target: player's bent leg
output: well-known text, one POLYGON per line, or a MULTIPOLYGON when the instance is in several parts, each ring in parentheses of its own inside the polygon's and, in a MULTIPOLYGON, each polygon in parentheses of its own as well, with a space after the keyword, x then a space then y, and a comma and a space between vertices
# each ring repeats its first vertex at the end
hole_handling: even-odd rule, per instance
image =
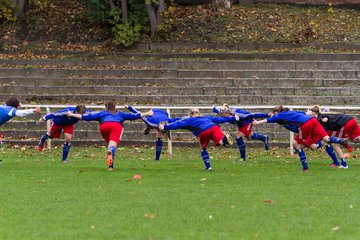
POLYGON ((341 138, 325 136, 322 140, 328 143, 333 143, 340 144, 346 148, 349 152, 352 152, 353 150, 352 146, 350 145, 346 139, 341 139, 341 138))
POLYGON ((336 153, 338 157, 339 159, 340 157, 341 163, 337 165, 338 168, 347 169, 348 169, 348 167, 345 156, 344 155, 339 144, 333 144, 333 148, 336 153))
POLYGON ((114 167, 114 162, 116 153, 117 143, 114 141, 110 140, 109 143, 107 153, 107 161, 108 171, 113 171, 114 167))
POLYGON ((265 146, 265 150, 268 151, 269 149, 269 137, 267 135, 263 135, 259 133, 255 132, 253 132, 251 138, 249 139, 254 140, 259 140, 263 142, 264 142, 265 146))
POLYGON ((224 136, 221 142, 223 143, 220 145, 224 145, 224 146, 228 144, 231 145, 233 144, 233 141, 231 136, 228 132, 224 131, 223 132, 224 136))
POLYGON ((48 133, 47 133, 43 134, 43 135, 38 144, 36 147, 37 150, 41 152, 42 150, 43 152, 45 141, 50 138, 50 139, 54 138, 48 133))

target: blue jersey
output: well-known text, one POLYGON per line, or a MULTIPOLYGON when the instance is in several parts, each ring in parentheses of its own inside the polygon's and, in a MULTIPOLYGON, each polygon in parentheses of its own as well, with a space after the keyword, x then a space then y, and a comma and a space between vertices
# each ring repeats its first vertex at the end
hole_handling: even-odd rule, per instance
POLYGON ((101 124, 107 122, 118 122, 122 124, 124 120, 135 120, 141 118, 141 113, 137 113, 137 114, 130 113, 118 112, 114 114, 106 110, 103 111, 87 113, 82 115, 82 119, 86 121, 97 121, 101 124))
MULTIPOLYGON (((169 118, 169 116, 167 112, 165 110, 156 108, 152 108, 151 110, 153 111, 153 115, 151 116, 142 117, 142 120, 148 125, 153 128, 157 128, 160 123, 165 122, 169 123, 174 122, 181 119, 182 118, 169 118)), ((141 113, 133 107, 132 106, 128 106, 129 111, 130 111, 133 113, 141 113)))
POLYGON ((301 111, 284 111, 266 119, 268 123, 277 123, 283 126, 287 129, 293 132, 298 133, 299 131, 299 127, 306 122, 314 117, 306 115, 306 113, 301 111))
MULTIPOLYGON (((254 118, 264 118, 268 117, 268 114, 258 113, 251 113, 248 111, 235 108, 230 108, 230 114, 234 115, 238 115, 240 117, 240 121, 236 121, 232 122, 229 123, 239 126, 237 127, 241 127, 249 123, 251 123, 254 118)), ((214 113, 220 114, 220 110, 218 108, 214 107, 213 110, 214 113)))
POLYGON ((1 106, 0 107, 0 126, 4 124, 6 122, 17 115, 16 114, 17 109, 10 106, 3 105, 1 106))
POLYGON ((183 118, 179 120, 169 124, 164 125, 164 130, 186 129, 191 131, 195 136, 197 136, 206 130, 221 123, 231 122, 232 121, 236 121, 234 116, 226 117, 201 116, 197 116, 199 117, 191 117, 183 118))
POLYGON ((47 114, 49 115, 44 116, 45 121, 52 119, 53 119, 53 123, 58 126, 63 126, 76 124, 76 123, 80 120, 74 117, 69 117, 67 116, 67 112, 69 111, 73 113, 76 113, 76 108, 74 107, 68 107, 66 108, 53 113, 47 114))

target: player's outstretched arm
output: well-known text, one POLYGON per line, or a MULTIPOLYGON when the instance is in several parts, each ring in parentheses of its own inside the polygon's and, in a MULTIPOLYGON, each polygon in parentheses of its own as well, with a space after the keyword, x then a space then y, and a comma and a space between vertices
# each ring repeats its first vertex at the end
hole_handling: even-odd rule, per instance
POLYGON ((151 110, 147 111, 149 112, 141 113, 141 117, 152 116, 153 116, 153 111, 151 110))
POLYGON ((32 114, 36 113, 40 113, 41 112, 41 108, 40 107, 36 107, 35 109, 17 110, 16 111, 15 116, 21 117, 25 117, 32 114))
POLYGON ((76 117, 74 118, 82 119, 82 115, 81 114, 77 114, 70 111, 68 111, 66 115, 69 117, 76 117))
POLYGON ((253 125, 257 125, 265 123, 267 123, 267 119, 259 120, 254 119, 252 123, 253 125))

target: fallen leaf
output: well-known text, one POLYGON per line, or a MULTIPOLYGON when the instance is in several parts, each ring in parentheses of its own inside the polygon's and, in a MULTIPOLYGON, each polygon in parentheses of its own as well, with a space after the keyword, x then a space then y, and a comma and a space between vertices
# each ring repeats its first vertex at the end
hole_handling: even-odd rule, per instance
POLYGON ((139 174, 135 174, 133 177, 133 179, 141 179, 143 177, 139 174))

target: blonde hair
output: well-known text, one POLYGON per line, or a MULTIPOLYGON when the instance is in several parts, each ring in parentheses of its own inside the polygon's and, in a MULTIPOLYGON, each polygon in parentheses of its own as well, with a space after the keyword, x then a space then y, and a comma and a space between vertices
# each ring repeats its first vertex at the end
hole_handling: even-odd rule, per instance
POLYGON ((190 108, 189 111, 189 115, 191 116, 195 114, 199 114, 200 113, 198 108, 190 108))
POLYGON ((273 113, 279 113, 284 111, 288 111, 291 109, 281 106, 283 105, 280 105, 275 107, 270 111, 273 113))
POLYGON ((321 114, 327 113, 332 114, 342 114, 339 112, 332 112, 328 110, 330 109, 326 108, 322 108, 318 105, 313 106, 312 108, 308 109, 318 115, 321 114))

